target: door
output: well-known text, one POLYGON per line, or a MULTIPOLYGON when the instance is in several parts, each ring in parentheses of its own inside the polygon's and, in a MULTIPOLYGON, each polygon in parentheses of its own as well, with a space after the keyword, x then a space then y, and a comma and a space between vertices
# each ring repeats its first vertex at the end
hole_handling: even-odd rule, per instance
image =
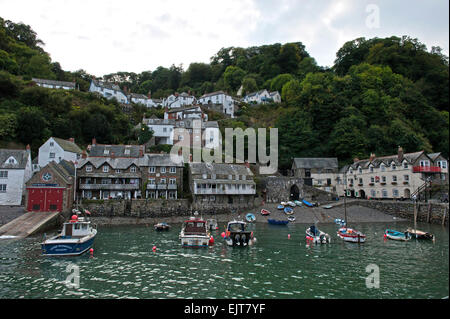
POLYGON ((62 189, 57 189, 51 188, 53 189, 48 189, 46 190, 45 203, 44 211, 62 211, 63 191, 62 189))
POLYGON ((40 188, 28 188, 28 194, 27 211, 33 211, 37 212, 42 211, 44 210, 45 202, 45 190, 40 188))
POLYGON ((66 224, 65 227, 65 235, 68 236, 72 236, 72 230, 73 224, 66 224))

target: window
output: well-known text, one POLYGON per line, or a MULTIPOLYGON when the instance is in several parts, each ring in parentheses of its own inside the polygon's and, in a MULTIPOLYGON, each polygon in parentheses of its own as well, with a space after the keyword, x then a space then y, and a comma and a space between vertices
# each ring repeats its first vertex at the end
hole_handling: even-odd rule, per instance
POLYGON ((169 184, 173 185, 176 184, 176 179, 174 178, 170 178, 169 180, 169 184))
POLYGON ((397 176, 395 175, 392 176, 392 181, 395 182, 397 181, 397 176))
POLYGON ((135 171, 136 173, 136 168, 137 167, 133 166, 130 168, 130 172, 134 173, 135 171))
POLYGON ((166 179, 165 178, 161 178, 160 181, 161 184, 166 184, 166 179))
POLYGON ((125 155, 129 155, 130 153, 130 149, 125 149, 124 153, 125 155))
POLYGON ((363 183, 363 179, 361 178, 359 178, 359 184, 362 185, 363 183))
POLYGON ((380 166, 382 172, 386 171, 385 170, 385 166, 386 165, 382 164, 380 166))
POLYGON ((406 169, 408 168, 408 163, 406 162, 403 163, 403 168, 406 169))
POLYGON ((373 177, 371 177, 370 180, 371 183, 374 183, 375 182, 375 178, 373 177))
POLYGON ((49 153, 49 158, 55 158, 55 153, 49 153))
POLYGON ((160 171, 161 169, 161 173, 166 173, 166 167, 161 167, 160 171))
POLYGON ((396 170, 396 164, 394 163, 393 162, 391 166, 393 170, 396 170))
POLYGON ((8 171, 0 171, 0 178, 5 179, 9 178, 8 177, 8 171))
POLYGON ((399 191, 397 189, 393 189, 393 197, 398 197, 399 195, 399 191))
POLYGON ((148 181, 148 184, 154 185, 155 183, 155 179, 154 178, 150 178, 148 181))
POLYGON ((170 173, 176 173, 176 167, 170 167, 170 173))
POLYGON ((169 199, 175 199, 175 193, 173 192, 169 192, 169 199))
POLYGON ((116 173, 121 173, 121 170, 120 169, 116 169, 115 172, 116 173))
POLYGON ((87 165, 86 168, 86 172, 92 172, 92 166, 91 165, 87 165))
POLYGON ((388 197, 388 193, 386 189, 383 189, 382 192, 382 196, 383 198, 387 198, 388 197))
POLYGON ((109 172, 109 166, 105 165, 103 167, 103 172, 105 173, 109 172))
POLYGON ((372 197, 376 197, 376 191, 372 189, 370 192, 371 196, 372 197))
POLYGON ((381 179, 384 184, 386 181, 386 176, 382 176, 381 179))
POLYGON ((409 175, 405 175, 403 176, 404 180, 405 181, 409 181, 409 175))
POLYGON ((430 166, 430 162, 427 160, 421 160, 420 162, 420 166, 423 167, 428 167, 430 166))
POLYGON ((149 167, 149 173, 155 173, 155 167, 149 167))
POLYGON ((54 142, 50 142, 49 144, 51 148, 52 147, 54 146, 54 142))
POLYGON ((447 167, 447 162, 445 161, 438 161, 437 163, 439 168, 446 169, 447 167))
POLYGON ((56 211, 57 209, 57 205, 51 204, 50 207, 50 211, 56 211))
POLYGON ((104 155, 109 155, 109 150, 105 149, 104 151, 104 155))
POLYGON ((361 175, 362 173, 362 168, 360 167, 359 166, 358 170, 361 175))
POLYGON ((7 185, 5 184, 0 184, 0 193, 5 193, 7 188, 7 185))
POLYGON ((373 166, 370 166, 369 169, 370 172, 372 173, 374 171, 373 166))

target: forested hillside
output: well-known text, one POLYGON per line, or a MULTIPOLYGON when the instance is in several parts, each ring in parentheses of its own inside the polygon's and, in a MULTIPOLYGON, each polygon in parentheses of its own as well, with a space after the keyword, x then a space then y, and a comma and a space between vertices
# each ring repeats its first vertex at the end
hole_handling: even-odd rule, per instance
MULTIPOLYGON (((280 91, 283 100, 282 104, 257 106, 244 105, 237 113, 236 119, 220 120, 220 127, 277 127, 279 131, 280 168, 288 168, 292 157, 311 156, 318 157, 337 156, 342 165, 356 157, 365 158, 372 152, 380 156, 395 153, 399 144, 408 152, 420 150, 442 152, 449 157, 449 70, 448 57, 444 56, 439 47, 427 48, 415 38, 394 36, 389 38, 357 39, 345 43, 337 53, 334 65, 330 69, 319 66, 301 42, 267 45, 244 48, 233 47, 220 49, 208 63, 192 63, 185 69, 181 66, 159 67, 154 70, 140 73, 119 72, 102 76, 104 80, 114 82, 132 92, 146 94, 151 93, 153 98, 161 98, 175 92, 190 92, 198 97, 205 93, 223 90, 235 96, 242 84, 243 94, 263 88, 280 91)), ((145 110, 136 105, 129 115, 123 113, 118 103, 105 100, 86 93, 92 76, 82 70, 75 72, 64 71, 42 48, 43 43, 29 26, 0 19, 0 141, 4 144, 9 141, 32 145, 35 150, 50 135, 65 138, 74 137, 82 147, 94 136, 102 143, 126 143, 138 141, 132 131, 132 123, 138 122, 145 110), (55 91, 30 86, 31 77, 36 77, 76 82, 81 91, 55 91)))

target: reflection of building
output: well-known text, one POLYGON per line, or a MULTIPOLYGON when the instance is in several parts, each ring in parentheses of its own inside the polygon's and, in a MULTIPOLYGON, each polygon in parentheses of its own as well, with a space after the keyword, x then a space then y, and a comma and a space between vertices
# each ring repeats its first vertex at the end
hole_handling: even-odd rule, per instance
POLYGON ((344 167, 341 181, 338 186, 339 195, 343 195, 345 186, 343 181, 346 179, 347 184, 346 186, 348 196, 364 198, 408 198, 427 181, 431 181, 434 184, 448 184, 448 161, 439 153, 427 154, 422 151, 411 153, 403 153, 403 149, 399 146, 398 154, 389 156, 377 157, 373 154, 367 159, 363 160, 355 159, 353 164, 344 167))
POLYGON ((292 166, 293 175, 298 178, 302 178, 305 185, 314 186, 325 191, 334 192, 336 191, 336 183, 338 175, 338 158, 294 158, 292 166))

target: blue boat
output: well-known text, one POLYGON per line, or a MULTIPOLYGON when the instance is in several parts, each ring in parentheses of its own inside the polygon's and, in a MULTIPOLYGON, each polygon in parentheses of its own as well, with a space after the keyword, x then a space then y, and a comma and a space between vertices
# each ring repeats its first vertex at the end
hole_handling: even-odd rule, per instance
POLYGON ((268 223, 272 225, 287 225, 289 222, 289 220, 282 220, 268 219, 268 223))
POLYGON ((303 199, 304 200, 302 200, 305 205, 309 207, 313 207, 314 205, 311 203, 310 203, 307 201, 303 199))
POLYGON ((248 213, 246 216, 246 220, 251 223, 255 221, 256 219, 255 215, 251 213, 248 213))
POLYGON ((387 229, 385 232, 385 238, 388 238, 394 240, 404 241, 408 241, 412 238, 407 231, 405 232, 401 232, 394 230, 387 229))
POLYGON ((48 256, 77 256, 82 254, 92 247, 97 232, 96 228, 91 225, 91 222, 84 217, 78 217, 78 215, 73 215, 69 222, 64 223, 61 233, 51 238, 44 241, 41 245, 43 255, 48 256))
POLYGON ((284 209, 284 205, 281 205, 281 204, 277 206, 278 211, 279 210, 283 210, 284 209))
POLYGON ((290 215, 294 213, 293 209, 290 207, 286 207, 285 206, 284 211, 287 215, 290 215))

